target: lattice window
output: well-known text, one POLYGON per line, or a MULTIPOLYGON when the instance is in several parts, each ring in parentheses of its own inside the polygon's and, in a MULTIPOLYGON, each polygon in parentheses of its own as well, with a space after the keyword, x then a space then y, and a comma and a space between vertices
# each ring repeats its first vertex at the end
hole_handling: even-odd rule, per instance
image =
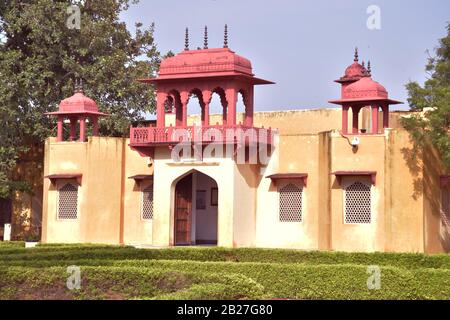
POLYGON ((281 222, 302 222, 302 202, 303 188, 295 185, 290 183, 279 189, 279 218, 281 222))
POLYGON ((153 217, 153 185, 150 185, 143 190, 142 195, 142 219, 147 220, 151 220, 153 217))
POLYGON ((448 189, 442 189, 442 193, 441 200, 442 201, 441 208, 441 215, 442 223, 445 225, 450 226, 450 190, 448 189))
POLYGON ((345 223, 354 224, 366 224, 371 223, 371 186, 358 181, 351 184, 345 188, 345 223))
POLYGON ((78 187, 72 184, 68 183, 61 187, 58 191, 58 219, 77 219, 77 213, 78 191, 78 187))

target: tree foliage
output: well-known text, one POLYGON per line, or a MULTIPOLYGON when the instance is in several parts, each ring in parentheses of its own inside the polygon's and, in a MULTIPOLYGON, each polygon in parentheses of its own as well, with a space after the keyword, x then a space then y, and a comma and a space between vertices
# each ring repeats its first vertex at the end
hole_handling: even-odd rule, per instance
POLYGON ((443 162, 447 169, 450 169, 450 23, 447 26, 447 35, 439 41, 439 45, 436 49, 435 56, 429 58, 426 70, 430 75, 422 87, 416 82, 411 82, 406 85, 409 96, 408 101, 412 111, 418 111, 418 113, 402 120, 404 127, 410 132, 414 142, 415 151, 422 150, 426 143, 431 142, 439 152, 443 162))
MULTIPOLYGON (((150 87, 138 83, 135 79, 147 77, 158 68, 160 57, 153 40, 153 25, 146 29, 138 22, 133 33, 127 30, 126 24, 120 20, 120 14, 129 8, 130 0, 86 0, 82 1, 56 0, 3 0, 0 4, 0 113, 2 124, 0 128, 0 196, 6 197, 23 182, 10 180, 12 170, 21 154, 27 151, 31 144, 40 143, 51 134, 55 134, 56 129, 55 120, 44 116, 43 113, 56 110, 60 101, 72 95, 75 78, 83 78, 85 94, 96 100, 100 110, 111 115, 100 121, 100 133, 115 136, 126 136, 131 121, 141 120, 146 112, 153 112, 155 105, 155 96, 150 87), (70 17, 69 5, 78 5, 81 13, 80 28, 68 28, 67 21, 70 17)), ((139 2, 132 0, 132 4, 139 2)))

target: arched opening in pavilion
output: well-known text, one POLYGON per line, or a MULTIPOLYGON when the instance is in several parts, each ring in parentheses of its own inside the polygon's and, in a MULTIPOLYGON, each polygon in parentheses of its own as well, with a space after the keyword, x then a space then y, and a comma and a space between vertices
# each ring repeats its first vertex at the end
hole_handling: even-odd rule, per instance
POLYGON ((173 215, 174 245, 217 245, 218 235, 218 186, 216 181, 209 176, 196 170, 192 170, 175 181, 174 210, 173 215))

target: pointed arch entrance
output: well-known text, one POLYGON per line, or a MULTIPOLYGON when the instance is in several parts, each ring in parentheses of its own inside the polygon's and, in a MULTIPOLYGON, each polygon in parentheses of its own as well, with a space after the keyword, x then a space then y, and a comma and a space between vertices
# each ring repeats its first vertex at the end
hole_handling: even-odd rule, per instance
POLYGON ((175 185, 174 210, 174 245, 200 245, 204 244, 213 245, 217 245, 218 231, 218 190, 216 181, 207 175, 195 170, 181 178, 175 185))

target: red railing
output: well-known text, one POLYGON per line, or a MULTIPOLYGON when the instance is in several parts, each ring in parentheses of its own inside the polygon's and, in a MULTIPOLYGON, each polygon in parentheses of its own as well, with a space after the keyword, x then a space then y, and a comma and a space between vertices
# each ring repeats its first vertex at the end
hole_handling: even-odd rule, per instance
POLYGON ((178 126, 162 127, 130 127, 130 145, 145 145, 170 144, 175 144, 181 142, 204 143, 231 143, 248 144, 255 143, 272 144, 273 136, 273 130, 264 128, 251 127, 242 125, 226 126, 214 125, 216 126, 188 126, 182 127, 178 126))

